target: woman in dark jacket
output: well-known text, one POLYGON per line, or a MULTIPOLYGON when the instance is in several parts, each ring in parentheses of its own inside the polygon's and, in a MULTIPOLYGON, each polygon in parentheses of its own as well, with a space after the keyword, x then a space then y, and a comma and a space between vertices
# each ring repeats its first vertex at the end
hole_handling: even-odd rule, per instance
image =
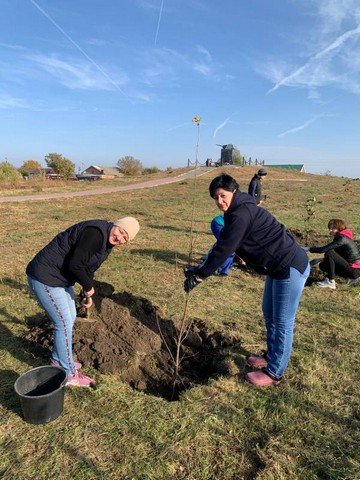
POLYGON ((265 200, 265 196, 262 195, 262 182, 265 177, 267 173, 266 169, 262 168, 254 175, 249 184, 248 190, 248 194, 254 197, 255 201, 256 201, 257 205, 261 205, 262 201, 265 200))
POLYGON ((84 375, 79 371, 81 364, 73 361, 72 350, 72 335, 73 327, 76 317, 76 309, 74 295, 72 286, 77 282, 82 286, 84 300, 83 305, 88 309, 92 304, 91 297, 95 294, 93 282, 94 273, 106 259, 111 252, 114 246, 123 244, 135 237, 139 230, 139 225, 136 219, 132 217, 125 217, 113 223, 102 220, 94 220, 84 221, 74 225, 58 235, 34 257, 28 265, 26 270, 29 286, 54 326, 54 342, 51 358, 51 364, 63 367, 67 373, 67 385, 85 387, 94 383, 93 379, 84 375))
POLYGON ((249 366, 259 369, 246 375, 248 381, 258 387, 275 385, 280 381, 290 359, 295 318, 301 296, 310 268, 306 253, 286 231, 285 227, 281 224, 267 211, 258 207, 253 197, 240 191, 236 180, 229 175, 223 174, 213 179, 209 188, 211 196, 220 210, 224 213, 225 226, 219 239, 203 265, 197 269, 187 271, 184 288, 187 293, 215 271, 233 251, 259 272, 266 275, 262 307, 267 333, 267 351, 263 356, 251 355, 247 361, 249 366))
POLYGON ((347 282, 350 285, 357 283, 360 276, 360 254, 359 249, 353 239, 353 234, 351 230, 347 229, 345 221, 340 219, 331 219, 328 223, 328 227, 330 234, 334 238, 331 242, 321 247, 310 247, 309 251, 312 253, 324 253, 324 259, 319 266, 321 270, 328 275, 323 281, 317 282, 317 286, 325 288, 336 289, 335 275, 349 279, 347 282))

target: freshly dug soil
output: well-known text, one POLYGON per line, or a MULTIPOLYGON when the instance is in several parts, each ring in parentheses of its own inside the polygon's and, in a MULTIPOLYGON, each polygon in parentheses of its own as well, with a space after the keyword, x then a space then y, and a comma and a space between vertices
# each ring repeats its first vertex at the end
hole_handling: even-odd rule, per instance
MULTIPOLYGON (((75 355, 85 368, 90 366, 102 373, 112 373, 116 374, 135 389, 170 399, 177 399, 181 391, 194 385, 205 383, 211 377, 234 373, 225 351, 239 343, 234 334, 225 335, 215 331, 209 331, 203 322, 196 320, 192 321, 191 327, 181 349, 181 365, 178 378, 174 376, 174 362, 170 354, 175 355, 178 326, 171 320, 163 319, 158 309, 147 300, 125 292, 115 294, 111 285, 98 282, 95 288, 96 294, 94 298, 95 306, 90 309, 90 319, 78 318, 74 329, 73 348, 75 355)), ((36 346, 38 352, 46 350, 48 355, 53 341, 51 324, 46 318, 41 321, 33 321, 25 338, 31 344, 36 346)))
POLYGON ((306 235, 306 232, 299 229, 294 228, 290 228, 286 231, 292 235, 299 245, 303 246, 307 245, 312 246, 316 246, 321 245, 327 243, 327 240, 322 237, 322 235, 318 234, 315 230, 310 230, 306 235))

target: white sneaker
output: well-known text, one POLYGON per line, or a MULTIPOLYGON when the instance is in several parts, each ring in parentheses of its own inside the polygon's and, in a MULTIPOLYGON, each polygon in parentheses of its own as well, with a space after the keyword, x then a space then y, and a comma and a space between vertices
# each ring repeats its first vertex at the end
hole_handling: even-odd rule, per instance
POLYGON ((359 283, 360 281, 360 277, 359 277, 355 279, 348 278, 346 281, 347 285, 352 286, 353 286, 359 283))
POLYGON ((316 283, 317 286, 325 288, 329 288, 335 290, 336 288, 336 283, 334 279, 332 280, 330 280, 326 277, 324 280, 316 283))

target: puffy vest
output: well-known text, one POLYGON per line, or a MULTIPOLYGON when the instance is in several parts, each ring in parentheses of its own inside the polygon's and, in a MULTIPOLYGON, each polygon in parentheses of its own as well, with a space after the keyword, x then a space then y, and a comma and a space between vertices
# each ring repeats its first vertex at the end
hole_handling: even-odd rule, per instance
POLYGON ((90 227, 96 227, 103 233, 103 241, 101 249, 89 260, 87 267, 89 274, 93 274, 106 259, 112 250, 108 243, 109 234, 113 224, 103 220, 91 220, 78 223, 70 227, 66 230, 60 233, 31 260, 27 267, 26 272, 29 276, 42 283, 52 287, 66 287, 74 285, 75 280, 69 271, 68 267, 72 254, 81 235, 85 228, 90 227))

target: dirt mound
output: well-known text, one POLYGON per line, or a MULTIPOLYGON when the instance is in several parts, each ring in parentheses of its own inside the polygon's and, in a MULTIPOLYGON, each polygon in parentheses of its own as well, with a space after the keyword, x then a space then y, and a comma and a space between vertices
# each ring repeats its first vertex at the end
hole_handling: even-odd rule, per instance
POLYGON ((307 232, 301 230, 296 228, 290 228, 286 231, 291 235, 292 235, 299 245, 305 246, 307 243, 307 245, 316 246, 320 244, 323 244, 324 240, 322 239, 320 234, 313 230, 310 230, 307 232))
MULTIPOLYGON (((161 318, 160 311, 146 299, 134 296, 127 292, 115 293, 110 285, 99 282, 96 286, 95 308, 91 309, 90 320, 78 319, 75 325, 73 349, 77 359, 83 363, 84 367, 93 367, 101 373, 115 373, 124 381, 129 383, 133 388, 170 399, 176 399, 181 391, 199 383, 206 383, 210 377, 229 373, 230 364, 227 360, 226 350, 239 342, 234 335, 224 335, 219 332, 208 330, 203 322, 194 320, 181 349, 182 360, 178 378, 174 385, 174 362, 172 358, 175 353, 178 327, 173 321, 161 318)), ((29 325, 29 331, 25 337, 27 341, 47 349, 52 347, 52 330, 49 321, 46 319, 29 325)))

